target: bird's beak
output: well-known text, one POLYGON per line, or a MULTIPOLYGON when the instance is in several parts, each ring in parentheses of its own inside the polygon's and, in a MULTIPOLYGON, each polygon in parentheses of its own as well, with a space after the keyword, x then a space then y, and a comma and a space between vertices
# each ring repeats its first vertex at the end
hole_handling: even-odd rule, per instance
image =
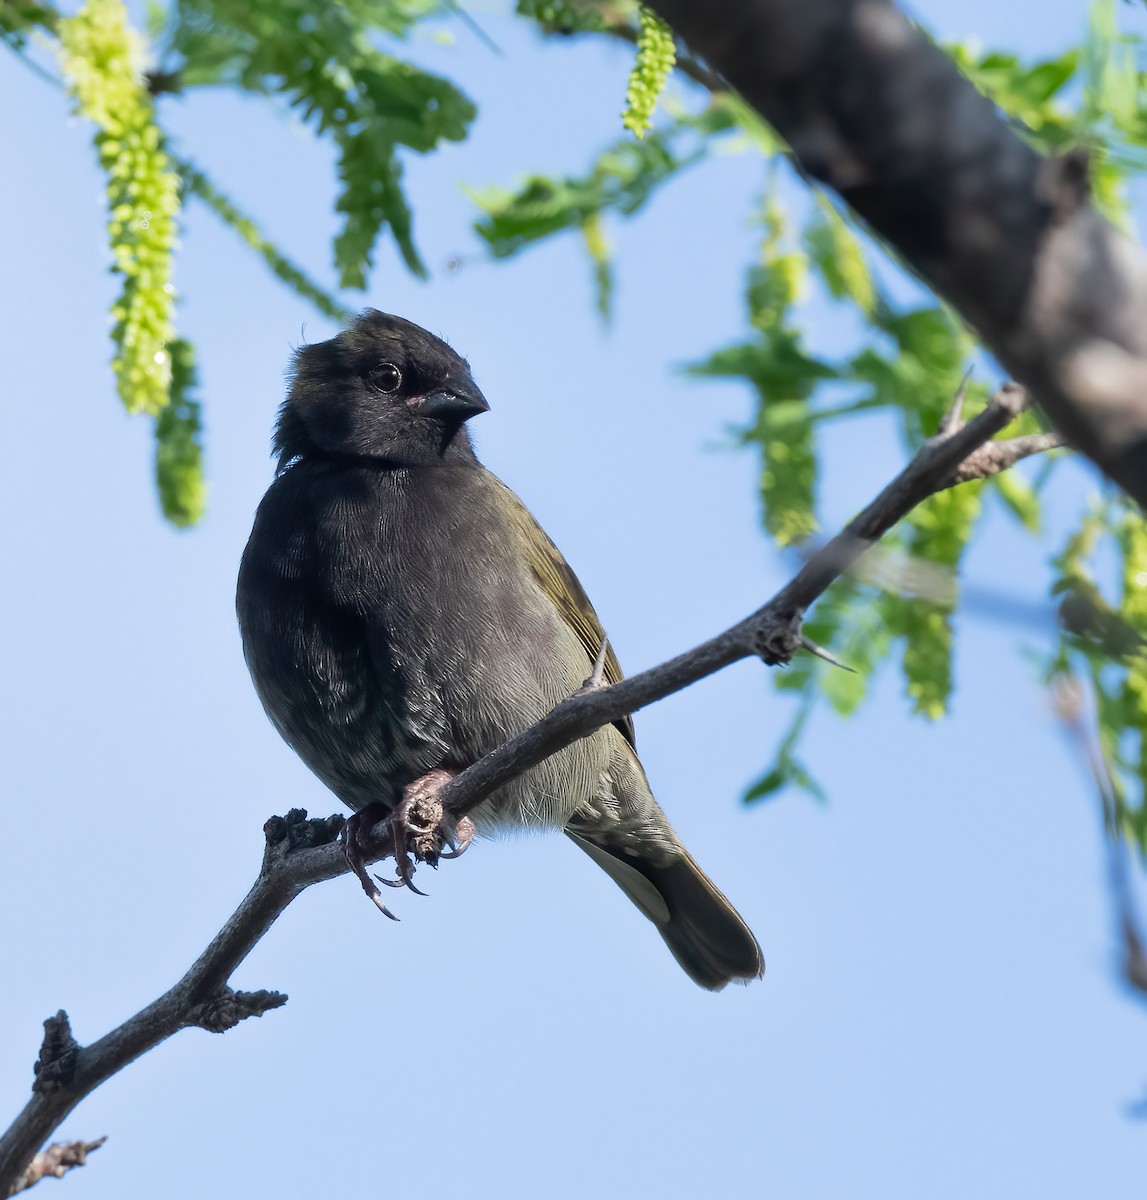
POLYGON ((471 382, 450 385, 434 390, 425 396, 419 410, 423 416, 438 418, 462 422, 478 414, 488 411, 490 406, 478 388, 471 382))

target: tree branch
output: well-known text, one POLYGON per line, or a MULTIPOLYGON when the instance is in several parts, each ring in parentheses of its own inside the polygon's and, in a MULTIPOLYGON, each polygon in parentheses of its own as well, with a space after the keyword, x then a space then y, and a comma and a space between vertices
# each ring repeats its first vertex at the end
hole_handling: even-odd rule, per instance
POLYGON ((286 997, 274 992, 238 993, 227 987, 227 980, 287 905, 310 884, 341 874, 346 868, 340 852, 331 844, 342 824, 341 816, 310 822, 297 810, 284 818, 273 818, 264 826, 267 840, 262 866, 254 886, 217 936, 176 986, 91 1046, 81 1047, 72 1036, 67 1016, 63 1011, 45 1021, 45 1035, 36 1067, 32 1098, 0 1140, 0 1197, 12 1194, 38 1149, 82 1099, 112 1075, 180 1029, 194 1026, 220 1033, 248 1016, 259 1015, 286 1002, 286 997), (302 854, 301 849, 325 846, 331 853, 302 854))
POLYGON ((1022 139, 940 50, 887 0, 648 0, 655 10, 779 132, 807 174, 831 187, 965 318, 1012 375, 1029 386, 1062 433, 1143 506, 1147 506, 1147 257, 1096 212, 1088 197, 1086 156, 1076 150, 1061 158, 1043 158, 1022 139))
POLYGON ((789 661, 799 645, 801 622, 805 611, 865 550, 928 496, 951 485, 952 477, 966 458, 1012 421, 1027 404, 1026 393, 1015 384, 1006 384, 972 422, 948 435, 939 435, 924 445, 909 465, 839 534, 808 559, 795 577, 758 611, 712 639, 660 665, 603 688, 580 692, 568 698, 538 723, 457 775, 442 791, 442 803, 455 816, 465 815, 479 804, 490 792, 564 747, 606 725, 690 685, 743 658, 759 655, 769 666, 789 661))
POLYGON ((1022 459, 1035 454, 1062 447, 1066 443, 1059 433, 1049 432, 1019 436, 985 443, 961 463, 949 481, 949 487, 976 479, 988 478, 1006 470, 1022 459))
MULTIPOLYGON (((284 817, 273 817, 265 824, 266 846, 258 878, 234 914, 178 983, 122 1025, 87 1047, 74 1038, 65 1012, 47 1020, 31 1099, 0 1141, 0 1196, 10 1195, 38 1150, 64 1119, 96 1086, 182 1028, 196 1027, 217 1033, 285 1003, 287 997, 275 992, 237 992, 229 987, 229 978, 289 903, 310 885, 346 873, 349 865, 336 838, 344 819, 308 820, 304 811, 293 810, 284 817)), ((952 484, 963 463, 1016 417, 1027 402, 1023 390, 1009 383, 965 426, 947 431, 927 442, 908 466, 843 531, 808 560, 792 580, 754 614, 714 638, 665 663, 613 685, 596 687, 594 679, 535 725, 459 774, 442 791, 443 802, 456 817, 471 811, 496 788, 581 737, 741 659, 757 655, 770 665, 790 660, 799 645, 804 611, 875 541, 929 495, 952 484)))
POLYGON ((87 1156, 106 1142, 106 1136, 91 1142, 54 1143, 35 1156, 32 1162, 18 1180, 10 1195, 29 1189, 45 1177, 61 1178, 71 1169, 85 1165, 87 1156))

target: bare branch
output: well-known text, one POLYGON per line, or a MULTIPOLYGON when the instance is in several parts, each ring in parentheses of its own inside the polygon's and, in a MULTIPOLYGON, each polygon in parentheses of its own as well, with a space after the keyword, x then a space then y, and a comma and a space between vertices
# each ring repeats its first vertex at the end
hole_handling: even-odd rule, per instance
POLYGON ((85 1165, 87 1156, 105 1143, 107 1137, 101 1137, 91 1142, 53 1143, 35 1157, 8 1194, 12 1195, 30 1188, 46 1177, 62 1178, 70 1169, 85 1165))
MULTIPOLYGON (((237 992, 228 985, 232 974, 291 901, 312 884, 341 875, 349 869, 344 851, 335 840, 345 821, 340 816, 308 821, 305 811, 295 810, 265 823, 266 847, 259 875, 246 898, 185 975, 170 990, 97 1042, 80 1046, 63 1011, 47 1021, 31 1099, 0 1141, 0 1196, 7 1195, 27 1171, 35 1153, 77 1104, 102 1082, 180 1029, 195 1027, 218 1033, 285 1003, 287 997, 275 992, 237 992)), ((567 745, 742 658, 758 655, 771 665, 789 660, 801 644, 801 623, 805 610, 876 540, 926 497, 947 486, 962 462, 1008 424, 1027 403, 1023 390, 1007 384, 978 416, 961 430, 929 440, 908 466, 847 528, 808 560, 791 582, 753 615, 714 638, 665 663, 616 684, 598 686, 594 680, 528 730, 457 775, 442 791, 442 804, 458 820, 497 787, 567 745)), ((598 658, 604 665, 605 645, 598 658)))
POLYGON ((1147 505, 1147 257, 1099 214, 1089 200, 1087 155, 1078 151, 1049 160, 1032 149, 933 43, 887 0, 649 0, 652 7, 779 132, 807 174, 832 188, 938 292, 952 304, 1011 373, 1030 388, 1059 430, 1141 505, 1147 505))
POLYGON ((279 993, 234 993, 226 984, 231 975, 291 900, 313 883, 341 874, 347 867, 340 851, 332 843, 343 823, 341 816, 311 822, 297 809, 284 818, 274 817, 265 825, 266 847, 260 874, 244 901, 176 986, 89 1047, 77 1044, 66 1015, 62 1012, 45 1022, 45 1034, 31 1099, 0 1140, 0 1196, 8 1195, 27 1171, 35 1153, 78 1103, 102 1082, 182 1028, 197 1027, 219 1033, 248 1016, 258 1015, 285 1002, 279 993))
POLYGON ((989 478, 1008 469, 1024 458, 1064 446, 1064 439, 1059 433, 1038 433, 985 443, 966 459, 953 474, 950 482, 951 486, 977 479, 989 478))

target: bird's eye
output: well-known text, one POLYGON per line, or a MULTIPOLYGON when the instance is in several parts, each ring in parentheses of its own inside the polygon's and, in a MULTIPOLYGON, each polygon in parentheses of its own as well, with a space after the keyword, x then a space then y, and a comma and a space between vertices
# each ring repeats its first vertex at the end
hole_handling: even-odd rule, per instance
POLYGON ((402 374, 398 367, 391 363, 384 363, 371 370, 367 378, 371 386, 380 392, 389 394, 394 392, 400 387, 402 380, 402 374))

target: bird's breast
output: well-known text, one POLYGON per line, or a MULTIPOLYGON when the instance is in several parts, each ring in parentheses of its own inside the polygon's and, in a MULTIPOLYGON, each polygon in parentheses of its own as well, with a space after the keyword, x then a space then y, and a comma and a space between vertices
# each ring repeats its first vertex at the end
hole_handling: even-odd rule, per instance
MULTIPOLYGON (((237 604, 246 657, 260 698, 274 725, 317 775, 351 808, 376 800, 394 805, 410 781, 436 767, 461 769, 534 722, 579 686, 589 670, 582 647, 537 586, 498 493, 502 485, 479 470, 388 471, 299 463, 280 476, 263 501, 241 566, 237 604)), ((566 804, 561 779, 587 777, 578 792, 593 786, 594 764, 581 761, 591 744, 583 741, 580 749, 523 778, 489 808, 513 821, 562 824, 566 804)))

